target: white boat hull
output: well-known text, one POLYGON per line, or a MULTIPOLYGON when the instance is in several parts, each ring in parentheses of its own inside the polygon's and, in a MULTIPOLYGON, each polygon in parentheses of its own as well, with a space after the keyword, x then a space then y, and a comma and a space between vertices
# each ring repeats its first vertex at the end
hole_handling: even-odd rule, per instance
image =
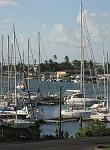
POLYGON ((68 110, 63 110, 61 111, 62 117, 69 118, 79 118, 81 116, 84 118, 89 118, 91 114, 91 111, 89 110, 70 110, 72 111, 68 110))

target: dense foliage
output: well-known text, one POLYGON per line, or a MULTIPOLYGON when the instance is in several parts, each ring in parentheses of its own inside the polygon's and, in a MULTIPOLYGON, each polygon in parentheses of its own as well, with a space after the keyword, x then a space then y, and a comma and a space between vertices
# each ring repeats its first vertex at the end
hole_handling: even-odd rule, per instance
POLYGON ((99 122, 92 122, 85 127, 81 129, 76 133, 76 137, 84 137, 99 136, 110 136, 110 128, 108 128, 103 124, 105 123, 99 122))
POLYGON ((31 126, 30 126, 27 128, 17 128, 17 127, 15 128, 10 126, 6 126, 4 125, 0 126, 0 142, 7 142, 22 141, 35 141, 40 139, 40 126, 38 122, 33 123, 31 126))
MULTIPOLYGON (((47 60, 43 61, 45 62, 40 63, 40 71, 43 72, 52 72, 66 70, 72 70, 77 73, 78 72, 80 71, 80 65, 81 67, 80 60, 75 60, 70 62, 69 59, 68 55, 67 57, 66 55, 63 62, 57 62, 57 57, 58 56, 54 55, 54 60, 51 59, 47 60)), ((86 71, 91 69, 92 71, 95 67, 97 68, 97 72, 99 73, 103 73, 103 69, 102 65, 98 64, 94 64, 92 60, 88 61, 84 60, 84 67, 86 71)), ((25 71, 26 73, 28 69, 28 65, 26 64, 21 63, 23 62, 18 62, 16 66, 16 70, 21 72, 25 71)), ((36 65, 36 72, 38 72, 39 64, 35 64, 37 63, 33 64, 30 64, 30 72, 32 72, 33 73, 35 69, 34 69, 36 65)), ((8 70, 8 66, 6 65, 7 64, 3 65, 3 72, 7 71, 8 70)), ((10 70, 14 71, 14 67, 13 64, 11 65, 9 65, 9 70, 10 70)), ((109 63, 109 67, 110 69, 110 65, 109 63)), ((105 66, 106 68, 106 63, 105 66)))

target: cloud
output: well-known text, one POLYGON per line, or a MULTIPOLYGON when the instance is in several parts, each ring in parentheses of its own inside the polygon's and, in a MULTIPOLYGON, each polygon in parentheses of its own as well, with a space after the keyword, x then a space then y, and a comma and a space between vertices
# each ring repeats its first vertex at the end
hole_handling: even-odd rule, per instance
MULTIPOLYGON (((106 37, 106 39, 109 35, 110 36, 108 33, 110 33, 110 27, 107 27, 106 22, 103 22, 103 20, 98 19, 102 17, 99 16, 103 14, 98 15, 94 13, 90 13, 86 10, 84 10, 84 15, 82 16, 86 16, 82 18, 86 18, 86 21, 88 29, 92 39, 95 41, 97 41, 101 40, 106 37)), ((80 25, 80 13, 77 17, 77 21, 80 25)), ((105 13, 102 15, 106 14, 106 15, 109 13, 105 13)), ((84 24, 83 22, 83 26, 84 28, 84 24)))
MULTIPOLYGON (((53 59, 53 55, 57 55, 58 61, 64 61, 64 57, 67 56, 70 58, 70 61, 76 59, 80 60, 80 36, 79 31, 80 33, 80 28, 73 28, 73 29, 61 23, 57 23, 52 26, 48 26, 48 24, 45 24, 41 25, 41 50, 41 56, 43 61, 46 60, 53 59)), ((108 26, 107 25, 105 21, 107 19, 103 20, 100 16, 102 15, 89 12, 86 10, 84 10, 89 33, 90 34, 90 38, 94 52, 94 56, 97 62, 101 62, 102 60, 102 39, 106 49, 109 50, 110 44, 109 40, 110 38, 110 27, 108 26)), ((22 50, 23 48, 25 52, 25 56, 27 59, 27 38, 30 37, 30 40, 34 56, 37 61, 38 59, 38 41, 36 38, 36 32, 34 32, 32 36, 32 33, 31 36, 27 35, 27 33, 21 33, 21 35, 18 35, 18 39, 20 47, 21 53, 22 56, 22 50)), ((76 23, 80 24, 80 14, 78 14, 76 23)), ((8 22, 8 21, 9 20, 5 21, 8 22)))
MULTIPOLYGON (((82 21, 83 19, 83 27, 85 27, 85 20, 86 18, 86 23, 89 31, 92 36, 92 37, 96 38, 94 37, 100 37, 100 32, 101 34, 100 29, 102 27, 100 27, 98 19, 95 13, 88 13, 87 9, 86 11, 85 9, 82 17, 83 17, 82 21)), ((80 16, 81 16, 80 13, 77 17, 77 21, 80 25, 81 22, 79 21, 81 21, 80 16)))
POLYGON ((110 16, 110 12, 102 12, 101 15, 104 16, 110 16))
MULTIPOLYGON (((63 59, 66 55, 69 56, 70 60, 79 59, 80 59, 80 28, 75 28, 75 30, 69 28, 62 24, 55 24, 51 29, 51 30, 46 33, 43 37, 43 40, 46 45, 47 52, 50 59, 52 56, 52 55, 56 54, 59 59, 60 57, 62 61, 63 59)), ((101 14, 97 14, 89 12, 86 10, 84 10, 84 12, 88 29, 91 43, 92 43, 92 47, 94 52, 94 58, 95 58, 97 62, 101 62, 102 56, 102 41, 104 42, 105 48, 105 49, 109 50, 110 44, 109 45, 110 33, 110 28, 106 23, 106 21, 101 18, 101 14)), ((87 40, 87 34, 84 27, 84 22, 83 25, 83 43, 85 40, 87 45, 88 50, 89 60, 90 58, 90 49, 89 44, 87 40)), ((81 24, 80 23, 80 13, 77 17, 77 23, 81 24)), ((48 28, 48 27, 49 26, 45 27, 48 28)), ((84 45, 85 47, 85 42, 84 45)))
POLYGON ((8 24, 12 23, 12 20, 10 19, 6 19, 2 21, 4 22, 2 23, 8 24))
MULTIPOLYGON (((98 61, 101 57, 102 60, 102 41, 104 42, 105 48, 105 49, 109 50, 110 44, 109 45, 110 33, 110 27, 106 24, 106 20, 105 16, 106 18, 109 14, 110 13, 105 13, 101 14, 103 13, 100 14, 90 13, 86 10, 84 10, 84 12, 83 19, 85 14, 85 16, 87 25, 89 33, 90 38, 92 45, 92 46, 94 50, 94 55, 97 57, 95 57, 98 61), (105 18, 101 18, 102 14, 104 17, 105 18)), ((84 27, 84 22, 83 25, 83 34, 85 34, 86 36, 86 41, 87 39, 87 35, 84 27)), ((80 13, 77 17, 77 21, 80 25, 80 13)))
POLYGON ((71 29, 62 24, 56 24, 50 28, 52 29, 46 33, 42 36, 43 42, 46 48, 46 51, 49 57, 49 58, 53 58, 51 57, 55 54, 61 59, 58 61, 63 61, 65 56, 70 56, 71 61, 73 56, 73 52, 75 57, 76 56, 77 57, 76 55, 77 53, 74 53, 75 45, 76 47, 76 40, 77 42, 75 34, 73 31, 73 29, 71 29))
POLYGON ((41 29, 42 30, 43 30, 48 26, 46 24, 42 24, 41 29))
POLYGON ((17 6, 18 5, 16 1, 17 0, 0 0, 0 6, 6 6, 10 5, 17 6))

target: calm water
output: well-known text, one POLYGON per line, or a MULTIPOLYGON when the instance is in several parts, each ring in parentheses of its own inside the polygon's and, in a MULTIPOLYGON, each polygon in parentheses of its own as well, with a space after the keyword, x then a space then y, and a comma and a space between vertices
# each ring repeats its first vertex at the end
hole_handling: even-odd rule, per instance
MULTIPOLYGON (((39 106, 39 110, 41 115, 43 116, 41 117, 47 119, 55 117, 59 115, 59 106, 57 105, 55 106, 39 106)), ((76 121, 73 121, 69 122, 63 122, 62 125, 62 129, 63 131, 67 131, 68 132, 70 136, 74 136, 75 134, 78 130, 80 128, 79 123, 78 121, 74 122, 76 121)), ((51 135, 55 135, 55 130, 59 128, 59 127, 58 123, 46 123, 48 124, 41 125, 41 132, 42 130, 41 134, 51 135)), ((83 125, 85 126, 87 123, 88 122, 84 122, 83 125)))
MULTIPOLYGON (((60 89, 61 86, 64 94, 66 89, 79 89, 80 87, 80 85, 79 84, 75 84, 71 82, 42 82, 38 83, 37 80, 33 79, 34 80, 30 80, 30 90, 33 91, 38 91, 39 88, 43 94, 46 93, 48 93, 50 91, 53 93, 59 93, 60 89)), ((40 116, 45 119, 47 119, 55 117, 59 115, 59 106, 39 106, 39 108, 40 116)), ((63 122, 62 125, 62 130, 67 131, 72 136, 76 135, 75 134, 78 130, 80 126, 79 127, 79 122, 76 122, 72 121, 74 122, 63 122)), ((58 123, 49 123, 41 126, 42 133, 40 134, 48 134, 55 135, 55 130, 58 129, 58 123)), ((95 94, 94 93, 92 85, 89 83, 87 84, 85 84, 86 94, 91 95, 95 94)), ((7 82, 3 82, 3 88, 5 94, 7 90, 7 82)), ((14 81, 12 81, 11 86, 11 91, 14 91, 14 81)), ((100 89, 101 93, 102 95, 103 93, 103 87, 102 85, 100 89)), ((98 89, 97 85, 95 85, 95 89, 98 94, 98 89)), ((87 125, 89 123, 87 122, 83 122, 83 126, 87 125)), ((108 124, 109 125, 110 127, 110 124, 108 124)))

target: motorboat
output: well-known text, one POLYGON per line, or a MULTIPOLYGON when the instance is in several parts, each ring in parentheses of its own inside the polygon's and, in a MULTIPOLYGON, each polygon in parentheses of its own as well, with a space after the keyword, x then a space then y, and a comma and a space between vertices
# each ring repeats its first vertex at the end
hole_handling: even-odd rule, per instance
POLYGON ((66 105, 75 106, 83 106, 85 104, 86 107, 90 107, 94 104, 96 104, 100 101, 96 98, 86 97, 85 98, 84 94, 81 93, 80 90, 66 90, 67 92, 71 92, 71 94, 69 94, 65 97, 64 98, 64 102, 66 105))
POLYGON ((63 109, 61 112, 61 114, 63 118, 80 118, 81 115, 82 117, 83 118, 89 118, 91 114, 91 110, 86 110, 82 109, 76 110, 75 109, 70 107, 69 109, 63 109))

